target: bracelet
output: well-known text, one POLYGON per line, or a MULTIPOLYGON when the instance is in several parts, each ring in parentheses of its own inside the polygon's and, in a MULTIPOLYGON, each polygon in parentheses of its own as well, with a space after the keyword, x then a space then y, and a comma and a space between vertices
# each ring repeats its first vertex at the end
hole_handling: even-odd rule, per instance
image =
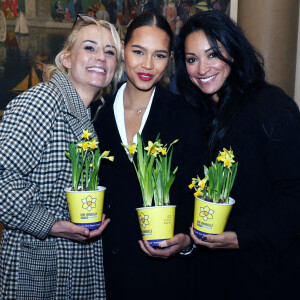
POLYGON ((191 254, 194 248, 196 248, 196 247, 192 238, 189 236, 191 241, 190 245, 186 248, 182 250, 179 254, 182 255, 187 255, 191 254))

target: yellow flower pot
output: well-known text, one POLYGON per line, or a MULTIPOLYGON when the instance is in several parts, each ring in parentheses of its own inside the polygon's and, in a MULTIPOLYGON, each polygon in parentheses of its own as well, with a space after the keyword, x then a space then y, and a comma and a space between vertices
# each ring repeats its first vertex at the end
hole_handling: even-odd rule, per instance
POLYGON ((141 231, 143 240, 147 240, 152 247, 157 247, 160 242, 171 238, 174 236, 175 214, 175 210, 176 206, 172 205, 166 206, 160 206, 146 207, 136 208, 137 212, 141 231))
POLYGON ((233 205, 235 203, 235 199, 229 198, 229 204, 221 203, 215 203, 203 200, 203 199, 196 197, 195 199, 194 216, 194 220, 193 227, 195 235, 201 238, 207 234, 215 234, 213 235, 219 234, 223 232, 233 205))
POLYGON ((71 222, 79 226, 84 227, 90 230, 97 229, 101 225, 102 221, 102 217, 104 197, 105 192, 106 188, 99 185, 96 191, 72 191, 70 187, 65 189, 70 214, 71 222))

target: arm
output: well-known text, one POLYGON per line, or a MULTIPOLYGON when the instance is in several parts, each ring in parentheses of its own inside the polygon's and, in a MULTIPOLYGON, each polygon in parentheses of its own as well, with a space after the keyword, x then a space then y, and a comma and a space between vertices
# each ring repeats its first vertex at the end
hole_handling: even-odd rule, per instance
MULTIPOLYGON (((258 153, 259 157, 249 156, 254 161, 241 165, 239 180, 239 195, 243 211, 240 208, 240 215, 230 216, 231 221, 234 216, 236 221, 232 222, 229 231, 217 236, 207 236, 205 241, 193 237, 196 243, 209 248, 239 249, 249 249, 257 246, 262 247, 271 247, 282 253, 287 249, 293 240, 297 238, 300 231, 299 224, 300 200, 299 196, 300 182, 299 170, 300 166, 300 122, 299 111, 294 102, 284 94, 274 90, 271 94, 268 89, 260 96, 263 100, 259 105, 259 133, 252 130, 255 126, 249 131, 255 133, 256 140, 245 138, 250 141, 243 145, 244 149, 252 146, 255 151, 242 152, 241 157, 246 157, 250 153, 258 153)), ((252 125, 251 120, 246 119, 244 123, 252 125)), ((254 118, 252 109, 248 117, 254 118)))
POLYGON ((49 105, 49 102, 41 98, 38 89, 23 94, 9 104, 5 113, 1 124, 0 139, 0 199, 1 203, 0 218, 1 222, 6 226, 13 229, 17 229, 28 233, 38 238, 45 238, 50 231, 55 221, 54 216, 37 203, 39 203, 40 192, 39 187, 28 180, 30 174, 37 166, 41 157, 45 145, 50 137, 52 125, 53 124, 57 107, 49 105))

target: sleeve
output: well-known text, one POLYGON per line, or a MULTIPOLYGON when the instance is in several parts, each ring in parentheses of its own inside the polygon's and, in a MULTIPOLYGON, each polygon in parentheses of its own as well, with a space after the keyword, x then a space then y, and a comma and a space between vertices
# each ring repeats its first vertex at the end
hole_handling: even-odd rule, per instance
POLYGON ((40 196, 39 186, 32 183, 29 179, 29 175, 38 165, 46 145, 50 139, 52 126, 55 119, 55 115, 57 110, 54 104, 53 97, 48 90, 42 86, 29 90, 11 101, 6 110, 0 128, 0 221, 9 228, 20 230, 41 239, 45 238, 49 233, 55 221, 54 216, 47 211, 42 205, 38 205, 40 196))
POLYGON ((251 226, 252 230, 249 228, 248 232, 241 234, 237 232, 239 239, 241 249, 253 244, 256 238, 262 244, 267 243, 282 254, 299 235, 300 231, 300 129, 300 114, 297 105, 287 96, 281 92, 274 94, 272 98, 266 101, 266 106, 264 110, 263 125, 261 126, 263 133, 263 142, 265 166, 267 171, 266 173, 269 178, 270 187, 265 187, 270 189, 271 199, 260 199, 258 194, 258 201, 262 204, 251 226))

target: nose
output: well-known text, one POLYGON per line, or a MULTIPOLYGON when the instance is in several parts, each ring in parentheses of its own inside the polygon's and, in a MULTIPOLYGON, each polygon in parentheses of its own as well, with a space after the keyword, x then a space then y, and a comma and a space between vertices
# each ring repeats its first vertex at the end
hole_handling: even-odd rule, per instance
POLYGON ((99 50, 96 56, 97 59, 101 61, 104 61, 106 58, 105 53, 103 49, 102 49, 100 50, 99 50))
POLYGON ((198 73, 198 74, 203 75, 205 75, 210 69, 210 65, 207 61, 203 60, 201 60, 200 62, 199 60, 198 73))
POLYGON ((142 63, 142 65, 141 65, 143 68, 148 69, 148 70, 153 69, 153 63, 152 56, 150 55, 146 55, 143 60, 142 63))

